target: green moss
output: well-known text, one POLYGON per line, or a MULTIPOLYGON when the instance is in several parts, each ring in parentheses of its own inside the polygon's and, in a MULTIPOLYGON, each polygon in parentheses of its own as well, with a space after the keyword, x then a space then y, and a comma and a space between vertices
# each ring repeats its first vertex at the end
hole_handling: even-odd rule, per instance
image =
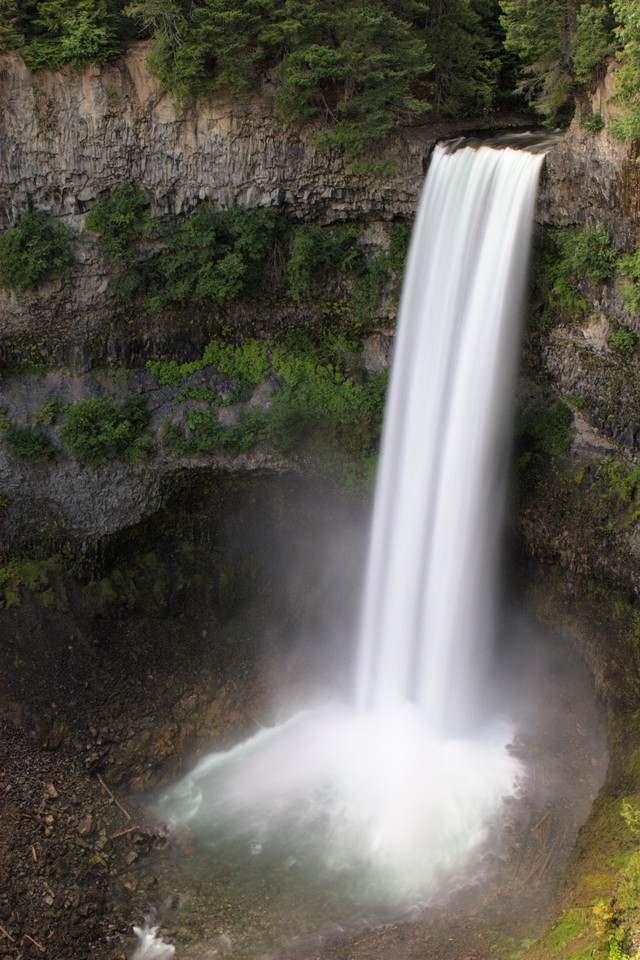
POLYGON ((267 441, 283 453, 300 453, 321 459, 327 466, 332 460, 330 450, 338 451, 343 463, 337 468, 347 484, 355 488, 370 475, 372 458, 377 451, 387 380, 386 375, 369 374, 363 369, 361 348, 358 343, 341 335, 296 330, 277 341, 248 339, 239 345, 212 340, 199 360, 183 364, 171 361, 149 363, 149 368, 164 384, 181 385, 194 373, 207 369, 225 377, 226 402, 213 388, 183 388, 176 398, 177 402, 196 399, 203 404, 188 411, 186 433, 169 422, 164 429, 165 447, 180 455, 197 455, 211 451, 246 452, 258 443, 267 441), (255 387, 271 376, 275 386, 266 406, 241 409, 235 426, 222 426, 217 407, 230 400, 239 403, 246 401, 255 387))
POLYGON ((593 957, 592 946, 591 921, 591 912, 589 908, 570 908, 560 919, 536 944, 531 955, 535 957, 548 957, 553 960, 589 960, 593 957))
POLYGON ((65 612, 68 608, 66 585, 68 569, 64 560, 59 554, 42 559, 11 559, 0 566, 0 610, 21 606, 24 591, 35 594, 43 607, 51 607, 65 612))

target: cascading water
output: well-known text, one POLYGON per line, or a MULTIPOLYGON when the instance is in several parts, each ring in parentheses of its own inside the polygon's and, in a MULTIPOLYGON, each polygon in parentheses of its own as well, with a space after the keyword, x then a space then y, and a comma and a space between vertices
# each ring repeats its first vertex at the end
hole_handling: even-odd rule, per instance
POLYGON ((437 147, 434 154, 414 230, 405 279, 396 352, 387 410, 361 626, 356 694, 360 707, 377 710, 408 700, 418 703, 431 730, 451 732, 464 724, 481 683, 483 663, 494 630, 496 548, 503 498, 503 448, 519 338, 518 314, 525 276, 538 175, 543 157, 525 151, 437 147))
POLYGON ((357 903, 405 902, 424 897, 469 865, 471 854, 481 846, 505 794, 512 794, 519 767, 504 748, 511 734, 507 724, 491 719, 469 733, 471 710, 494 628, 496 549, 502 504, 504 435, 519 338, 518 309, 524 281, 540 155, 520 150, 435 149, 410 251, 384 437, 360 633, 355 705, 302 712, 225 753, 210 755, 159 800, 161 814, 212 846, 219 862, 260 861, 279 883, 289 870, 297 904, 304 884, 331 889, 342 909, 348 898, 357 903))

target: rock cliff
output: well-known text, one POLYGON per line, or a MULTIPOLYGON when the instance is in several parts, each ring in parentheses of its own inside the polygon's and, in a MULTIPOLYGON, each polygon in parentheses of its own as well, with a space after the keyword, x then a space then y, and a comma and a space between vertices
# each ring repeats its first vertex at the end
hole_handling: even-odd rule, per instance
MULTIPOLYGON (((95 395, 96 385, 81 379, 96 363, 138 368, 157 349, 180 356, 200 348, 217 325, 251 326, 251 306, 193 316, 144 315, 114 301, 108 287, 109 270, 97 248, 95 236, 84 231, 85 214, 91 205, 126 180, 141 186, 152 200, 152 214, 169 223, 207 198, 221 205, 279 206, 290 219, 326 223, 335 220, 406 221, 412 218, 432 146, 441 137, 479 127, 477 123, 435 124, 400 131, 381 159, 394 161, 396 171, 383 178, 352 173, 338 155, 318 152, 312 144, 312 131, 293 131, 276 121, 268 95, 239 102, 221 96, 183 108, 147 72, 145 43, 133 45, 123 60, 79 73, 68 71, 31 73, 17 56, 0 56, 0 226, 9 226, 27 207, 50 210, 76 232, 76 265, 70 277, 21 296, 0 291, 0 359, 65 364, 81 376, 58 374, 54 388, 46 378, 32 382, 31 406, 52 393, 62 402, 95 395)), ((67 462, 28 468, 15 463, 3 445, 0 464, 2 491, 15 505, 3 516, 5 546, 28 529, 27 539, 40 536, 43 530, 69 532, 83 541, 99 538, 134 523, 162 502, 162 479, 189 467, 176 461, 154 461, 152 469, 112 466, 96 472, 67 462), (38 509, 17 509, 17 501, 40 504, 38 509)), ((631 248, 640 236, 639 168, 632 152, 613 142, 605 130, 593 135, 575 120, 567 136, 546 157, 537 216, 543 225, 605 223, 619 248, 631 248)), ((590 428, 633 451, 640 426, 640 406, 631 377, 620 390, 619 361, 606 344, 611 303, 621 304, 611 291, 599 291, 600 306, 581 330, 554 330, 543 346, 545 373, 560 393, 581 393, 593 409, 582 412, 590 428), (611 399, 615 381, 618 397, 629 399, 622 413, 611 399), (598 323, 606 328, 596 345, 598 323)), ((293 319, 291 306, 270 304, 261 317, 262 326, 287 325, 293 319)), ((588 108, 607 118, 613 80, 610 74, 588 108)), ((1 400, 13 408, 22 388, 5 377, 1 400)), ((380 357, 368 358, 379 332, 365 344, 365 363, 380 366, 380 357)), ((153 410, 163 411, 163 399, 151 391, 153 410)), ((385 328, 383 367, 388 361, 388 332, 385 328)), ((313 305, 306 305, 307 321, 314 321, 313 305)), ((130 389, 146 389, 137 375, 130 389)), ((29 402, 22 411, 22 423, 30 418, 29 402)))

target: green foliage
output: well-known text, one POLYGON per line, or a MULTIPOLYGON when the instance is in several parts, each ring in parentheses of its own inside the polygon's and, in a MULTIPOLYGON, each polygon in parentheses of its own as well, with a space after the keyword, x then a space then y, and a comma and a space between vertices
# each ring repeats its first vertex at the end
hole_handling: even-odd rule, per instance
POLYGON ((139 243, 150 236, 153 228, 153 220, 149 210, 150 202, 144 191, 129 183, 125 183, 111 193, 108 198, 94 205, 88 213, 85 222, 86 228, 99 235, 98 245, 103 255, 115 268, 115 274, 111 283, 111 287, 119 300, 128 300, 136 293, 141 281, 138 253, 139 243))
POLYGON ((38 427, 21 427, 8 423, 3 428, 4 440, 13 456, 29 464, 34 465, 57 459, 57 451, 45 433, 38 427))
POLYGON ((44 559, 13 559, 0 565, 0 609, 8 609, 21 606, 23 590, 36 594, 42 606, 52 606, 62 611, 68 610, 68 603, 64 580, 66 570, 64 562, 58 554, 44 559))
POLYGON ((622 461, 616 461, 606 457, 600 464, 594 484, 605 498, 615 506, 636 504, 640 487, 640 466, 632 465, 622 461))
POLYGON ((21 23, 20 10, 18 0, 0 0, 0 52, 6 52, 20 49, 24 43, 24 37, 21 30, 21 23))
POLYGON ((49 426, 54 423, 61 412, 64 405, 60 402, 51 398, 43 398, 34 414, 32 415, 31 420, 38 426, 49 426))
POLYGON ((121 404, 112 398, 96 398, 80 401, 71 407, 60 430, 60 437, 68 446, 75 457, 92 466, 97 466, 116 458, 123 458, 133 462, 149 454, 152 450, 150 441, 142 438, 150 416, 140 395, 130 395, 121 404))
POLYGON ((561 256, 567 273, 576 280, 586 277, 597 282, 604 282, 610 279, 615 271, 617 256, 607 231, 603 224, 590 228, 568 228, 559 230, 556 235, 561 256))
POLYGON ((499 0, 502 11, 501 21, 505 32, 505 48, 515 53, 523 65, 519 90, 543 115, 555 118, 562 113, 567 103, 572 84, 568 51, 570 42, 567 6, 564 0, 499 0))
POLYGON ((24 59, 32 69, 55 68, 66 65, 74 69, 81 69, 90 64, 105 62, 119 55, 122 47, 117 37, 117 26, 113 11, 105 0, 42 0, 38 3, 32 26, 33 36, 23 50, 24 59))
POLYGON ((633 330, 624 326, 620 326, 609 336, 609 342, 611 346, 623 353, 631 354, 635 352, 638 339, 638 334, 633 330))
POLYGON ((158 77, 163 87, 172 90, 180 102, 193 95, 207 92, 212 87, 207 69, 210 65, 208 58, 193 33, 189 16, 190 9, 194 6, 181 0, 135 0, 124 9, 126 14, 140 23, 147 34, 153 37, 148 58, 148 65, 152 74, 158 77))
POLYGON ((534 247, 534 260, 535 276, 539 289, 536 295, 542 299, 542 306, 534 318, 535 326, 542 330, 547 329, 556 317, 572 318, 585 312, 589 307, 579 288, 580 281, 587 278, 597 282, 604 282, 613 276, 618 262, 618 255, 611 245, 609 235, 602 224, 594 228, 560 228, 536 240, 534 247))
POLYGON ((522 76, 518 89, 542 114, 555 122, 567 122, 573 109, 572 97, 578 84, 589 83, 605 65, 607 58, 613 51, 613 20, 608 0, 500 0, 506 48, 518 56, 522 65, 522 76))
POLYGON ((529 444, 539 454, 550 457, 569 454, 573 433, 573 416, 570 409, 562 402, 547 406, 536 404, 531 404, 519 412, 516 424, 516 437, 520 440, 526 436, 529 444))
POLYGON ((624 255, 619 258, 618 267, 620 272, 626 279, 621 288, 621 293, 624 300, 634 313, 640 313, 640 246, 631 253, 624 255))
POLYGON ((259 341, 253 338, 248 338, 238 346, 216 340, 211 341, 204 350, 202 360, 204 366, 215 365, 220 372, 229 376, 245 391, 253 389, 264 380, 270 370, 269 349, 268 343, 259 341))
POLYGON ((341 270, 351 274, 357 272, 362 261, 362 253, 358 245, 358 230, 357 226, 339 227, 322 227, 315 225, 303 225, 293 227, 286 269, 289 291, 294 300, 299 301, 303 296, 319 288, 325 283, 328 276, 341 270))
POLYGON ((640 809, 636 804, 632 804, 628 799, 623 799, 621 806, 621 815, 629 830, 632 835, 636 840, 640 839, 640 809))
POLYGON ((150 201, 144 192, 130 183, 125 183, 111 193, 108 199, 97 203, 91 208, 86 217, 85 224, 87 229, 98 234, 100 250, 107 259, 117 262, 130 262, 133 256, 132 248, 137 242, 150 236, 153 224, 149 209, 150 201))
POLYGON ((620 113, 612 117, 610 127, 613 136, 623 142, 640 143, 640 0, 613 0, 613 8, 618 24, 615 35, 622 48, 617 54, 622 63, 616 74, 616 91, 615 103, 622 109, 620 113))
POLYGON ((607 3, 587 2, 581 5, 577 11, 575 33, 572 39, 572 58, 573 74, 578 83, 588 84, 602 71, 607 59, 614 51, 613 34, 613 19, 607 3))
POLYGON ((174 448, 179 452, 195 454, 216 450, 221 452, 238 453, 246 452, 269 435, 269 417, 267 412, 258 408, 243 412, 235 426, 224 426, 219 422, 217 409, 196 409, 189 411, 187 422, 189 433, 186 439, 174 438, 174 448))
POLYGON ((580 118, 580 123, 583 129, 594 134, 598 133, 605 127, 605 123, 600 113, 598 112, 582 111, 580 118))
POLYGON ((499 40, 492 27, 497 17, 497 9, 492 17, 487 15, 487 10, 493 5, 472 0, 447 0, 447 3, 432 3, 428 5, 426 37, 428 50, 434 64, 433 110, 439 115, 455 116, 466 115, 485 116, 494 105, 497 77, 501 66, 499 40))
POLYGON ((619 141, 629 143, 640 143, 640 107, 627 102, 622 113, 612 116, 609 124, 609 128, 613 137, 619 141))
POLYGON ((57 223, 52 216, 40 211, 23 213, 17 226, 8 229, 0 234, 0 286, 21 293, 39 286, 47 280, 64 275, 73 262, 71 250, 71 235, 67 228, 57 223))
POLYGON ((187 221, 170 233, 166 240, 166 248, 159 257, 156 264, 160 287, 150 300, 150 307, 159 307, 168 302, 183 304, 211 304, 222 305, 254 294, 261 284, 283 229, 283 220, 274 209, 246 209, 238 206, 225 211, 207 203, 201 205, 187 221))
POLYGON ((215 340, 205 349, 202 359, 186 365, 153 364, 153 372, 173 383, 182 382, 182 376, 211 365, 236 383, 235 401, 248 399, 249 391, 272 374, 278 385, 266 408, 241 409, 235 426, 224 426, 220 421, 218 409, 220 400, 189 410, 187 417, 187 435, 172 426, 166 427, 166 441, 169 447, 179 453, 190 455, 216 450, 223 452, 245 452, 262 440, 267 440, 284 452, 303 449, 314 444, 318 432, 331 439, 330 444, 343 450, 353 461, 362 465, 376 451, 381 423, 387 376, 367 375, 361 368, 355 345, 345 339, 299 332, 289 334, 282 342, 247 340, 238 347, 215 340))
POLYGON ((413 32, 407 22, 395 17, 381 0, 332 0, 305 2, 290 0, 285 5, 287 19, 281 24, 273 23, 270 35, 281 47, 288 41, 292 44, 277 66, 276 111, 282 119, 295 125, 318 119, 325 126, 314 142, 322 149, 339 148, 348 161, 360 160, 374 145, 387 138, 398 125, 424 113, 427 105, 415 96, 415 91, 424 87, 431 65, 423 38, 413 32))
POLYGON ((408 251, 412 227, 409 225, 392 224, 389 230, 390 243, 388 253, 388 261, 389 269, 398 273, 403 272, 408 251))

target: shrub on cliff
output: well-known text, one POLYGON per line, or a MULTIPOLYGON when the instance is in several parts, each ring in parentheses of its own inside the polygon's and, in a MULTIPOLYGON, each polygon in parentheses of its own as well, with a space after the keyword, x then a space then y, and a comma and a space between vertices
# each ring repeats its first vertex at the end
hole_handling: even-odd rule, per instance
POLYGON ((134 462, 149 454, 152 448, 152 439, 144 433, 149 420, 149 415, 143 399, 137 395, 130 395, 121 404, 112 398, 94 398, 80 401, 70 408, 66 420, 60 430, 60 436, 76 458, 92 466, 98 466, 118 457, 134 462))
POLYGON ((150 200, 142 190, 130 183, 125 183, 110 194, 108 198, 95 204, 88 212, 85 222, 86 229, 99 235, 98 246, 105 259, 113 266, 115 273, 112 283, 112 287, 118 299, 129 299, 138 289, 141 279, 138 252, 139 243, 149 238, 153 228, 153 220, 150 213, 150 200))
POLYGON ((38 427, 21 427, 8 422, 3 428, 3 438, 14 457, 30 465, 34 465, 57 459, 58 453, 53 445, 42 429, 38 427))
POLYGON ((0 234, 0 287, 21 293, 37 287, 44 282, 65 273, 73 262, 71 247, 71 233, 67 228, 57 223, 54 217, 41 211, 23 213, 17 226, 8 229, 0 234))
POLYGON ((166 239, 166 248, 157 259, 158 290, 150 299, 150 307, 157 308, 168 302, 180 304, 210 304, 221 305, 250 296, 262 285, 279 238, 285 230, 285 222, 275 209, 260 209, 248 210, 238 206, 227 210, 220 210, 212 204, 203 203, 189 219, 170 233, 166 239))

